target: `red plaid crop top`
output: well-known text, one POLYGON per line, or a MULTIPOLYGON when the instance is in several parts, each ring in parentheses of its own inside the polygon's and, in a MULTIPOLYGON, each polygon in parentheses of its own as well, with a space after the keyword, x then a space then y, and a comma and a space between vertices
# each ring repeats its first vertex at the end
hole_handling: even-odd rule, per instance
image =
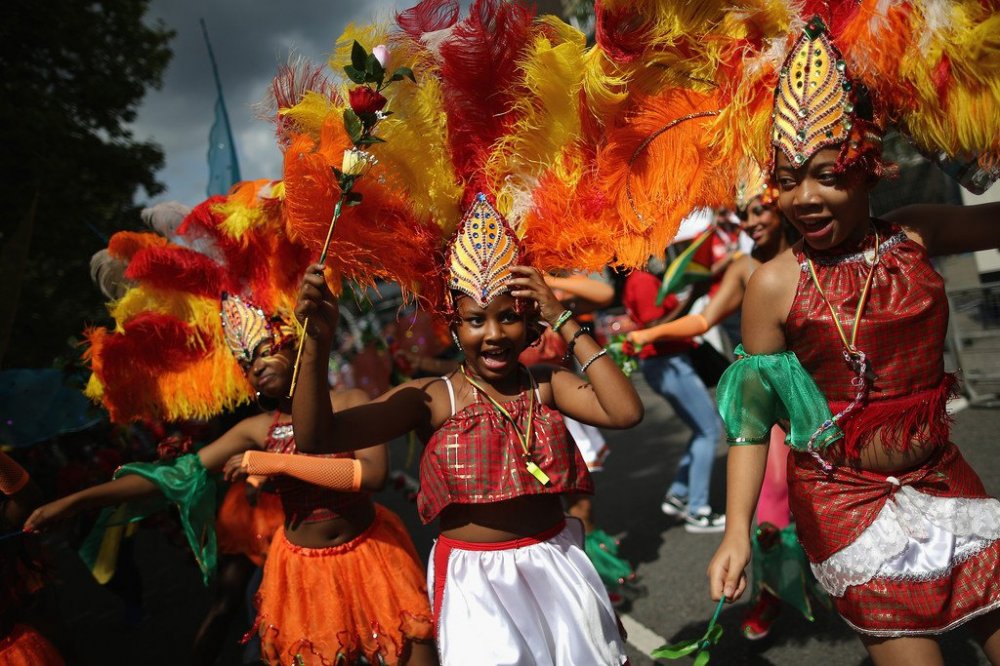
MULTIPOLYGON (((420 464, 420 490, 417 501, 419 515, 425 524, 433 521, 444 508, 452 504, 486 504, 528 495, 562 493, 593 493, 593 483, 586 465, 567 430, 560 412, 537 402, 534 418, 534 435, 531 447, 532 460, 549 476, 550 483, 544 486, 526 469, 520 442, 512 426, 493 405, 478 396, 475 402, 456 413, 454 388, 449 378, 444 377, 451 398, 452 414, 432 435, 426 445, 420 464)), ((503 405, 517 422, 522 423, 529 408, 530 389, 503 405)))
MULTIPOLYGON (((336 518, 340 515, 341 510, 360 501, 367 501, 370 494, 362 492, 352 493, 335 491, 308 483, 289 476, 277 475, 270 478, 269 485, 280 498, 286 518, 293 524, 319 522, 336 518)), ((297 454, 292 423, 278 423, 277 415, 270 429, 266 441, 265 450, 269 452, 289 454, 297 454)), ((354 458, 353 452, 321 454, 315 457, 336 458, 354 458)))
MULTIPOLYGON (((875 376, 862 409, 851 412, 842 424, 848 454, 855 453, 878 431, 885 445, 904 450, 912 439, 938 442, 948 438, 948 419, 944 406, 954 386, 954 377, 944 373, 943 354, 949 313, 942 277, 935 271, 924 248, 906 236, 900 228, 876 219, 872 221, 880 236, 879 261, 875 271, 869 299, 862 314, 856 346, 866 353, 875 376)), ((795 248, 801 269, 797 290, 785 327, 787 345, 824 393, 834 414, 848 405, 858 389, 852 384, 855 374, 843 357, 843 344, 838 335, 831 313, 811 278, 804 251, 795 248)), ((849 332, 874 252, 874 234, 870 234, 859 246, 822 253, 811 252, 819 281, 835 309, 842 324, 849 332)))

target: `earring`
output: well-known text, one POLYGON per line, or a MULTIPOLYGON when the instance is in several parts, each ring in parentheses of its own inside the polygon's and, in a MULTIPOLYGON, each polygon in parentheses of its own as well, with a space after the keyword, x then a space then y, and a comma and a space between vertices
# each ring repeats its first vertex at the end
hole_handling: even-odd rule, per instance
POLYGON ((278 405, 278 400, 262 395, 260 391, 255 392, 255 401, 258 408, 263 412, 268 412, 277 409, 278 405))
POLYGON ((452 338, 458 350, 464 353, 464 349, 461 344, 458 337, 456 332, 453 329, 451 332, 452 338))

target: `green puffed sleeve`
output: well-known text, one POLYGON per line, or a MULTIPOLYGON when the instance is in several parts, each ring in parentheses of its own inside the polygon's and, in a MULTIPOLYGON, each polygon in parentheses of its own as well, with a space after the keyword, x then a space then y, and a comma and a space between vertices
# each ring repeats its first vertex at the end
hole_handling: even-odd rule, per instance
POLYGON ((197 454, 185 454, 171 462, 131 463, 123 465, 116 470, 114 479, 129 474, 136 474, 154 483, 163 495, 129 502, 119 507, 109 507, 102 512, 97 524, 81 549, 80 555, 93 571, 99 557, 105 532, 114 526, 136 521, 174 504, 178 510, 185 535, 207 584, 215 574, 217 563, 217 546, 215 528, 216 509, 218 501, 218 484, 209 475, 197 454))
POLYGON ((809 449, 809 441, 817 431, 821 431, 813 445, 813 449, 822 449, 844 435, 834 423, 826 398, 798 360, 794 352, 788 351, 772 354, 748 355, 740 344, 735 351, 738 358, 725 372, 719 382, 716 395, 720 413, 725 424, 727 439, 731 445, 768 443, 772 426, 780 421, 788 421, 790 425, 786 441, 791 448, 804 451, 809 449))

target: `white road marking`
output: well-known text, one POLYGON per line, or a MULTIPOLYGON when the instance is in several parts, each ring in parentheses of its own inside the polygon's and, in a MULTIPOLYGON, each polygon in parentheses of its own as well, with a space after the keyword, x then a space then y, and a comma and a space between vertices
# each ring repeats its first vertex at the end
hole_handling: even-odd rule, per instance
POLYGON ((627 614, 621 614, 620 617, 621 622, 628 636, 627 642, 647 656, 653 651, 667 643, 666 639, 660 636, 627 614))

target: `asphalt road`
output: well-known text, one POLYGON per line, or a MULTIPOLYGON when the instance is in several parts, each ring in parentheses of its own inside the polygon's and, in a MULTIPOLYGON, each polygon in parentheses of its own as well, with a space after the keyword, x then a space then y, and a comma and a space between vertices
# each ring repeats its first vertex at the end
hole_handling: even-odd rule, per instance
MULTIPOLYGON (((645 421, 632 431, 607 433, 612 452, 602 473, 596 474, 598 522, 610 533, 621 537, 621 552, 637 567, 644 592, 623 609, 628 625, 634 627, 630 655, 634 666, 648 666, 655 662, 645 655, 659 637, 671 642, 701 636, 714 607, 708 595, 704 570, 722 535, 692 535, 660 512, 660 501, 689 435, 665 401, 652 394, 637 375, 636 381, 647 408, 645 421)), ((190 663, 190 647, 195 630, 208 605, 209 596, 188 553, 167 541, 156 529, 141 530, 135 550, 144 588, 142 617, 127 624, 120 599, 91 580, 76 557, 66 549, 54 548, 61 581, 52 591, 64 623, 60 633, 71 665, 123 664, 174 665, 190 663)), ((858 639, 835 614, 818 607, 816 620, 812 624, 789 608, 779 619, 769 639, 751 644, 740 635, 737 627, 747 607, 744 602, 725 609, 720 618, 726 634, 713 652, 712 663, 725 665, 812 664, 827 666, 858 666, 870 664, 858 639)), ((957 414, 953 436, 992 494, 1000 496, 1000 456, 996 455, 997 434, 1000 430, 1000 410, 969 408, 957 414)), ((419 551, 426 558, 435 530, 419 525, 415 506, 399 492, 388 488, 378 499, 400 514, 410 528, 419 551)), ((946 663, 961 666, 987 665, 975 643, 961 629, 944 639, 946 663)), ((720 444, 713 480, 712 505, 724 508, 725 447, 720 444)), ((240 651, 234 644, 247 625, 235 622, 221 664, 241 664, 240 651)), ((409 453, 405 443, 398 442, 392 448, 394 467, 403 468, 409 453)))

